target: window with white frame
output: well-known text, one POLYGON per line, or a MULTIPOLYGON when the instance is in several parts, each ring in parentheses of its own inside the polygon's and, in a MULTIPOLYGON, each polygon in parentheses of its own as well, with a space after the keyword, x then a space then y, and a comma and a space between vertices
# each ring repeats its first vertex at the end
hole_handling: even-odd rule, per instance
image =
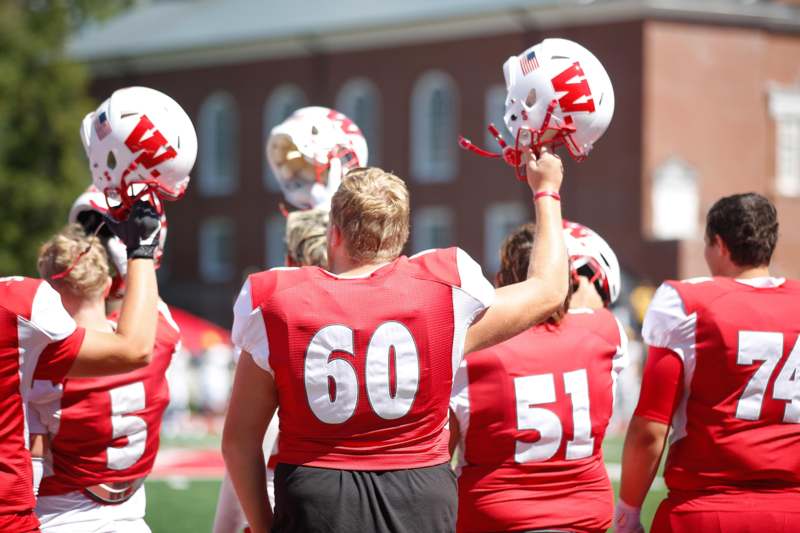
POLYGON ((484 263, 488 273, 492 274, 498 271, 500 267, 500 247, 507 236, 520 225, 532 220, 530 209, 520 202, 503 202, 491 204, 486 210, 484 230, 484 263))
POLYGON ((457 135, 458 115, 458 97, 456 85, 449 75, 440 71, 429 71, 421 76, 414 85, 411 106, 411 165, 412 173, 418 181, 425 183, 447 182, 455 179, 458 159, 457 135))
POLYGON ((286 245, 285 241, 286 223, 286 217, 280 213, 272 215, 267 219, 265 229, 265 254, 266 268, 271 268, 285 265, 286 255, 286 245))
POLYGON ((495 139, 488 131, 488 125, 493 124, 508 142, 509 134, 504 122, 505 102, 507 92, 505 86, 498 84, 490 87, 487 91, 485 97, 485 118, 487 128, 484 139, 487 149, 497 152, 500 148, 495 139))
MULTIPOLYGON (((381 139, 380 134, 380 95, 376 85, 366 78, 356 78, 346 82, 339 91, 336 102, 336 109, 355 122, 364 135, 368 146, 368 164, 375 166, 380 162, 381 139)), ((367 161, 361 164, 366 165, 367 161)))
MULTIPOLYGON (((273 90, 267 99, 263 112, 263 141, 261 145, 265 147, 271 130, 297 110, 308 105, 306 95, 298 86, 291 84, 284 84, 273 90)), ((271 191, 279 191, 280 187, 274 177, 267 161, 265 152, 262 152, 262 159, 264 167, 262 177, 266 188, 271 191)))
POLYGON ((235 262, 234 258, 235 250, 235 230, 233 222, 229 219, 224 217, 217 217, 204 220, 201 224, 199 231, 199 271, 203 280, 209 282, 226 282, 231 280, 235 273, 235 262))
POLYGON ((769 106, 771 115, 775 123, 775 185, 777 192, 785 196, 800 196, 800 87, 796 88, 774 88, 770 91, 769 106))
POLYGON ((454 218, 452 209, 445 206, 426 206, 415 209, 411 228, 412 246, 412 254, 432 248, 445 248, 453 245, 454 237, 454 218))
POLYGON ((235 101, 231 95, 219 91, 208 97, 200 108, 198 124, 199 142, 198 152, 199 160, 199 190, 201 194, 208 196, 228 195, 236 189, 238 180, 238 119, 235 101))
POLYGON ((686 162, 677 158, 671 158, 660 165, 653 174, 651 193, 651 233, 654 238, 660 240, 690 239, 696 237, 699 231, 700 203, 697 171, 686 162))

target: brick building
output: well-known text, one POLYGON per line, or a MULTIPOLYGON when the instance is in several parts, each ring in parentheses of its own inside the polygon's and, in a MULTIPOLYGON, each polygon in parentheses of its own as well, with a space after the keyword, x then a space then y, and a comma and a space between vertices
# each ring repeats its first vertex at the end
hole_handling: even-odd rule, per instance
POLYGON ((162 285, 167 298, 222 323, 230 322, 230 305, 244 273, 283 262, 283 220, 277 209, 280 198, 263 156, 266 132, 296 107, 313 104, 336 107, 354 119, 366 133, 373 163, 406 178, 412 193, 412 234, 409 251, 458 242, 491 272, 497 267, 497 250, 505 233, 532 213, 527 188, 514 180, 511 168, 457 149, 458 133, 485 144, 485 124, 501 122, 505 94, 501 69, 504 59, 547 37, 569 37, 593 51, 609 71, 617 97, 613 123, 586 163, 568 162, 564 201, 566 215, 601 232, 613 246, 629 279, 658 282, 667 277, 703 275, 702 234, 704 211, 721 195, 754 190, 767 194, 778 204, 782 226, 774 271, 800 278, 800 5, 799 1, 706 0, 456 0, 385 2, 357 0, 268 3, 252 0, 146 2, 101 25, 87 28, 70 43, 70 54, 92 66, 94 96, 102 99, 119 86, 144 85, 163 90, 178 100, 193 117, 200 139, 200 154, 186 199, 168 207, 170 230, 162 285))

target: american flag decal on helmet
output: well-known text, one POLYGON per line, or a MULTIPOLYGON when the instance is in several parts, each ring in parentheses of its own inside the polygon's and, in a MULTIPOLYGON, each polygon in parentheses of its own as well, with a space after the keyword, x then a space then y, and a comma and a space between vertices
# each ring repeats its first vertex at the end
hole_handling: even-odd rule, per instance
POLYGON ((109 122, 107 118, 106 112, 100 112, 95 119, 94 125, 95 131, 99 139, 102 140, 110 134, 112 130, 109 122))
POLYGON ((535 51, 531 51, 528 53, 520 56, 520 63, 523 74, 527 75, 539 68, 539 64, 535 51))

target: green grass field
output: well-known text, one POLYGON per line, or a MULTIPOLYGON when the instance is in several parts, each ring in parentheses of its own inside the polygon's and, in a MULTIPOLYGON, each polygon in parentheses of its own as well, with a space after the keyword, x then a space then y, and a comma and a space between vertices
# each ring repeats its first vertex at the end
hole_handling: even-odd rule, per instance
MULTIPOLYGON (((191 481, 176 479, 167 481, 151 481, 146 484, 147 500, 147 521, 154 533, 195 533, 211 531, 220 481, 216 480, 201 480, 191 481)), ((642 518, 647 530, 659 503, 667 494, 659 477, 645 502, 642 518)), ((611 464, 619 464, 622 446, 622 439, 618 437, 606 439, 604 446, 606 461, 611 464)), ((618 482, 614 482, 615 490, 618 490, 618 482)))

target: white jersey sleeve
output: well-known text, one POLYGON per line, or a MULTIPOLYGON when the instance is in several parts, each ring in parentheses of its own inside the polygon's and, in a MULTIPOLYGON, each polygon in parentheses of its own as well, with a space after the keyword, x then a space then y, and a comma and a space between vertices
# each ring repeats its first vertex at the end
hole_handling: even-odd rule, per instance
POLYGON ((614 320, 618 328, 619 334, 619 341, 616 352, 612 359, 612 370, 611 374, 612 384, 612 403, 616 405, 617 397, 617 385, 618 379, 623 370, 628 367, 630 363, 630 359, 628 347, 629 339, 622 324, 618 318, 614 315, 614 320))
POLYGON ((48 343, 63 340, 73 333, 76 328, 76 323, 64 308, 59 294, 46 282, 42 282, 39 286, 33 300, 29 324, 48 339, 48 343))
POLYGON ((269 347, 266 329, 261 312, 258 306, 253 306, 250 282, 249 278, 244 284, 233 308, 234 318, 231 335, 233 344, 238 352, 245 351, 249 353, 257 365, 274 376, 274 373, 269 363, 269 347))
POLYGON ((469 393, 467 367, 467 360, 465 359, 460 365, 455 375, 451 397, 449 406, 459 424, 460 435, 465 435, 469 426, 469 393))
POLYGON ((459 436, 459 440, 457 445, 459 449, 458 456, 458 461, 456 467, 456 476, 460 475, 461 469, 466 462, 465 457, 466 449, 465 445, 470 423, 470 399, 469 395, 468 364, 465 358, 461 363, 455 375, 453 383, 453 387, 450 400, 450 410, 458 424, 459 436))
POLYGON ((34 375, 38 378, 59 381, 65 377, 78 353, 83 336, 76 334, 77 325, 63 307, 60 296, 47 282, 43 281, 38 285, 31 304, 31 312, 28 318, 18 316, 18 345, 20 352, 20 389, 26 402, 30 392, 34 375))
POLYGON ((459 276, 461 281, 459 289, 466 293, 474 299, 478 307, 482 310, 492 305, 495 297, 495 288, 484 276, 480 265, 468 254, 460 248, 456 248, 456 255, 457 265, 459 276))
POLYGON ((664 283, 657 290, 645 316, 642 331, 643 340, 650 346, 669 349, 675 352, 685 363, 688 356, 694 354, 696 322, 696 314, 687 315, 680 294, 669 284, 664 283))
POLYGON ((619 331, 619 341, 616 353, 612 361, 612 369, 615 376, 630 364, 628 348, 629 339, 622 324, 616 316, 614 318, 619 331))
POLYGON ((477 317, 493 303, 495 296, 495 290, 491 283, 484 277, 480 265, 464 251, 460 248, 456 248, 456 260, 460 283, 458 287, 454 286, 452 292, 454 315, 454 335, 452 357, 452 363, 453 373, 459 366, 463 357, 467 331, 477 317))
POLYGON ((59 418, 59 414, 61 407, 61 400, 63 393, 63 385, 59 383, 55 384, 49 380, 40 380, 38 379, 33 381, 33 385, 28 398, 28 409, 27 414, 30 433, 37 434, 48 434, 52 435, 58 432, 59 418))

